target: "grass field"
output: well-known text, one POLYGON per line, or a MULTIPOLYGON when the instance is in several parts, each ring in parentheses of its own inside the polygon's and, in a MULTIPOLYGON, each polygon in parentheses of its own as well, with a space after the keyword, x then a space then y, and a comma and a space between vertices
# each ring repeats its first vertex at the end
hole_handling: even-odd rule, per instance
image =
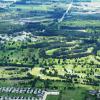
POLYGON ((52 55, 53 53, 54 52, 60 49, 58 48, 54 48, 56 49, 47 50, 46 53, 48 55, 52 55))
POLYGON ((65 21, 61 24, 63 25, 72 26, 78 27, 83 26, 100 26, 100 21, 96 20, 98 21, 94 20, 87 20, 89 21, 85 20, 79 20, 75 21, 71 21, 73 22, 69 21, 65 21))
MULTIPOLYGON (((84 80, 82 78, 86 79, 86 75, 92 71, 90 70, 95 70, 93 69, 98 70, 94 73, 97 74, 99 74, 100 70, 98 68, 94 68, 94 66, 88 67, 87 69, 87 66, 84 66, 82 69, 82 65, 77 65, 77 67, 75 67, 75 60, 74 59, 70 60, 69 59, 65 60, 66 64, 62 65, 61 64, 55 65, 54 64, 54 68, 51 67, 48 69, 38 67, 34 67, 30 72, 33 76, 40 76, 41 79, 45 79, 56 80, 62 80, 59 76, 59 75, 63 76, 67 73, 68 74, 78 75, 79 76, 78 81, 82 82, 84 80), (48 74, 51 73, 52 73, 56 70, 57 71, 57 75, 52 76, 52 75, 48 74), (46 74, 42 73, 42 70, 46 69, 44 70, 46 70, 46 74)), ((90 55, 91 56, 83 57, 81 58, 80 61, 83 65, 86 60, 88 62, 86 63, 91 63, 93 60, 95 64, 100 64, 95 58, 94 56, 90 55)), ((92 78, 97 80, 94 76, 94 75, 89 76, 92 77, 92 78)), ((59 61, 62 62, 62 61, 63 60, 59 61)))
POLYGON ((58 96, 48 95, 46 100, 58 100, 58 96))
POLYGON ((77 89, 75 90, 66 90, 66 91, 62 93, 62 100, 83 100, 85 96, 85 92, 84 89, 77 89))
POLYGON ((81 85, 76 85, 76 88, 72 90, 67 89, 63 91, 61 96, 61 100, 85 100, 85 98, 88 98, 90 100, 96 100, 96 96, 93 96, 88 94, 88 90, 92 90, 99 89, 99 87, 97 88, 96 86, 84 85, 83 85, 79 84, 81 85))
POLYGON ((42 11, 46 11, 50 9, 50 5, 37 5, 39 6, 33 5, 17 5, 14 7, 12 7, 16 9, 29 10, 35 10, 42 11))
POLYGON ((87 86, 85 85, 82 85, 78 86, 74 89, 70 90, 72 89, 67 89, 62 91, 59 96, 55 96, 49 95, 46 100, 85 100, 85 98, 88 98, 90 100, 96 100, 96 96, 92 96, 88 94, 88 90, 92 90, 96 87, 87 86))

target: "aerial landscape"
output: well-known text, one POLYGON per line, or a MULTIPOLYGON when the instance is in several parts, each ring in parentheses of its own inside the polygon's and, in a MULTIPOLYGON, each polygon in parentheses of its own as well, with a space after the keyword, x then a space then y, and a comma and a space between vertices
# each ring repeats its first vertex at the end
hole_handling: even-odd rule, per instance
POLYGON ((100 0, 0 0, 0 100, 100 100, 100 0))

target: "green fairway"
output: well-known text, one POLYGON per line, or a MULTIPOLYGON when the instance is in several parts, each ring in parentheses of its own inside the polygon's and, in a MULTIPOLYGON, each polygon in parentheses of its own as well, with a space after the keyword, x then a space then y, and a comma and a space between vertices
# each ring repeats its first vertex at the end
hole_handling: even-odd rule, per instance
POLYGON ((56 49, 47 50, 46 53, 48 55, 52 55, 53 53, 54 52, 60 49, 58 48, 54 48, 56 49))

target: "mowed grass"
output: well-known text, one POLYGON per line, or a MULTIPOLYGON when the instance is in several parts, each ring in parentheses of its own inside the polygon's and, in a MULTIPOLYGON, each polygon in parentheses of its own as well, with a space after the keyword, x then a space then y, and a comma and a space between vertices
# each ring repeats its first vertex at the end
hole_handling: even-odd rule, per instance
POLYGON ((62 26, 63 25, 71 26, 69 25, 73 26, 77 26, 75 27, 82 26, 100 26, 100 21, 96 20, 98 21, 94 20, 87 20, 89 21, 85 20, 78 20, 76 21, 66 21, 62 22, 62 26))
POLYGON ((68 89, 62 93, 62 97, 61 100, 84 100, 85 96, 85 90, 83 89, 81 89, 69 90, 68 89))
POLYGON ((58 48, 54 48, 56 49, 47 50, 46 53, 48 55, 53 55, 54 52, 60 49, 58 48))
POLYGON ((48 95, 46 99, 47 100, 58 100, 59 96, 57 95, 48 95))
POLYGON ((35 67, 30 71, 28 72, 34 76, 40 76, 41 79, 46 80, 48 79, 53 80, 63 80, 61 78, 57 77, 53 77, 45 75, 41 73, 42 68, 36 67, 35 67))
POLYGON ((85 100, 85 97, 89 98, 89 100, 95 100, 95 96, 93 96, 89 95, 87 91, 90 90, 94 90, 93 87, 89 86, 87 86, 83 85, 83 86, 80 87, 80 86, 74 89, 68 89, 64 90, 60 93, 61 94, 57 96, 53 96, 51 95, 47 96, 47 99, 45 100, 85 100))
POLYGON ((75 87, 77 88, 70 90, 72 89, 68 89, 64 90, 61 94, 61 96, 60 100, 85 100, 85 97, 89 98, 87 99, 90 100, 96 100, 95 97, 97 96, 92 96, 88 94, 88 91, 91 90, 97 90, 100 88, 98 87, 89 85, 75 84, 75 87))
MULTIPOLYGON (((41 70, 43 70, 43 69, 39 67, 35 67, 29 72, 34 76, 40 76, 41 79, 46 79, 44 80, 48 79, 53 80, 65 80, 63 79, 62 79, 58 76, 59 75, 65 76, 64 75, 66 74, 66 70, 65 72, 64 67, 67 71, 67 72, 71 74, 73 70, 74 69, 75 73, 76 74, 84 78, 86 77, 86 74, 87 73, 88 73, 91 71, 91 67, 87 68, 86 66, 82 67, 81 65, 76 65, 78 66, 74 68, 74 67, 73 63, 75 63, 75 61, 73 60, 69 60, 72 62, 69 64, 65 64, 63 69, 63 66, 59 64, 57 66, 56 64, 54 68, 51 68, 50 68, 46 70, 47 73, 52 72, 53 72, 53 69, 55 69, 58 73, 56 74, 59 74, 56 76, 55 77, 53 76, 47 75, 42 73, 41 70), (85 71, 86 73, 83 73, 81 72, 85 71), (78 72, 79 72, 81 73, 77 73, 78 72)), ((91 63, 89 62, 94 61, 95 64, 100 64, 100 62, 95 59, 93 55, 89 55, 91 56, 81 58, 82 61, 83 59, 83 64, 86 59, 88 64, 89 63, 91 63)), ((95 74, 99 74, 100 72, 99 68, 95 73, 95 74)), ((93 77, 95 76, 91 75, 92 78, 95 78, 93 77)), ((81 78, 78 79, 83 80, 81 78)), ((66 62, 68 61, 69 62, 67 59, 66 62)), ((61 60, 60 62, 62 62, 61 60)), ((95 69, 97 69, 96 67, 95 69)))
POLYGON ((46 11, 50 9, 50 5, 37 5, 39 6, 33 5, 17 5, 14 7, 13 8, 17 9, 30 10, 35 10, 46 11))

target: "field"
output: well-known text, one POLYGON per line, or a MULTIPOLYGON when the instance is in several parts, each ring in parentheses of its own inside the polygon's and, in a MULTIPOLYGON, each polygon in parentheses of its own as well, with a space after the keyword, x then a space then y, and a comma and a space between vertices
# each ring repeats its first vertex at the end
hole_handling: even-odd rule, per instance
MULTIPOLYGON (((84 5, 87 9, 83 9, 81 3, 75 3, 72 8, 60 23, 59 21, 68 6, 65 2, 58 2, 44 1, 44 3, 36 2, 32 4, 27 4, 20 2, 15 3, 8 7, 10 9, 1 9, 0 12, 3 16, 0 16, 0 74, 0 86, 9 87, 9 86, 20 87, 32 87, 44 89, 60 90, 60 96, 48 96, 47 99, 48 100, 95 100, 96 96, 89 95, 88 90, 99 90, 100 88, 100 30, 100 13, 98 13, 99 6, 98 8, 97 6, 93 9, 90 4, 85 2, 84 5)), ((0 96, 5 95, 0 92, 0 96)), ((9 94, 4 94, 7 95, 11 95, 9 94)), ((11 94, 12 95, 16 94, 11 94)))
POLYGON ((46 100, 58 100, 58 97, 56 96, 48 95, 46 100))
POLYGON ((26 5, 27 6, 23 5, 19 5, 11 8, 16 9, 29 10, 33 10, 42 11, 46 11, 50 9, 52 7, 49 5, 38 5, 40 6, 34 5, 28 5, 30 6, 26 5))

